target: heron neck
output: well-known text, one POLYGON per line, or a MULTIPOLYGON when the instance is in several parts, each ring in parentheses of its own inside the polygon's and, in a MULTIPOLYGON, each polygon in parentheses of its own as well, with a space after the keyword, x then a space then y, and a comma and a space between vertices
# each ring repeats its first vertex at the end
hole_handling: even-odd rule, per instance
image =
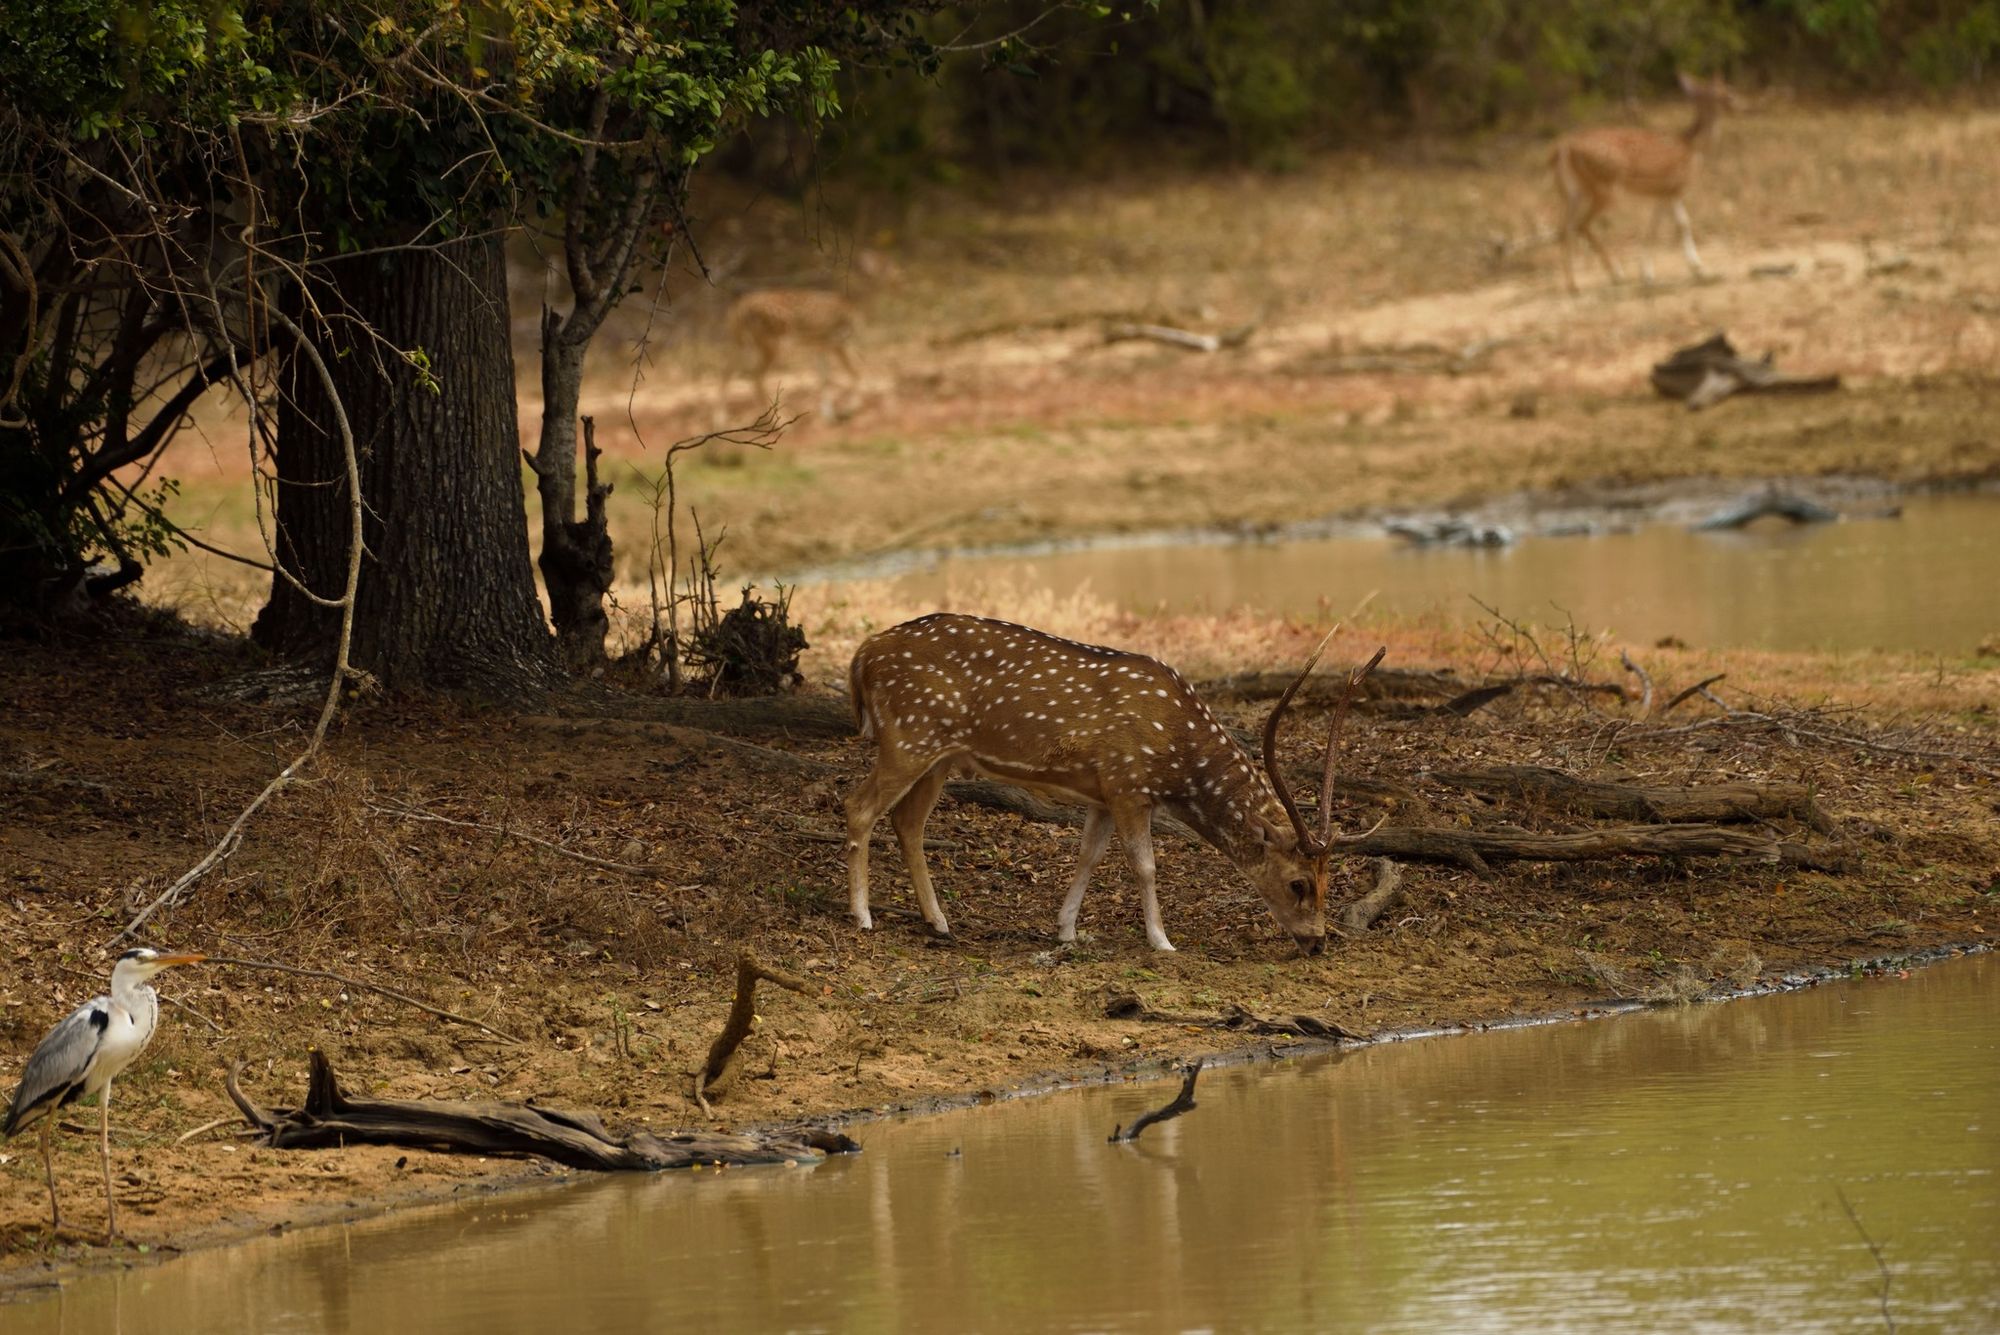
POLYGON ((156 994, 146 979, 134 972, 123 969, 114 969, 110 994, 113 1002, 136 1014, 145 1010, 149 1001, 156 1005, 156 994))

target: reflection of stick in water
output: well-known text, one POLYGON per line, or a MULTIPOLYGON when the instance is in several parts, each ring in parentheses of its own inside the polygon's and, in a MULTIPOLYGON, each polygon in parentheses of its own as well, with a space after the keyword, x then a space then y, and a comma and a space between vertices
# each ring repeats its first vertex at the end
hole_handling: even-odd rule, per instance
POLYGON ((1892 1275, 1880 1248, 1867 1231, 1858 1214, 1846 1196, 1843 1188, 1836 1186, 1836 1196, 1845 1213, 1874 1259, 1882 1278, 1882 1288, 1880 1299, 1882 1318, 1888 1331, 1893 1335, 1897 1328, 1889 1307, 1892 1275))
POLYGON ((1193 1097, 1193 1089, 1202 1064, 1198 1058, 1186 1067, 1183 1086, 1173 1100, 1159 1109, 1142 1115, 1134 1121, 1129 1129, 1115 1127, 1109 1143, 1135 1141, 1143 1130, 1154 1123, 1172 1119, 1193 1110, 1197 1105, 1193 1097))

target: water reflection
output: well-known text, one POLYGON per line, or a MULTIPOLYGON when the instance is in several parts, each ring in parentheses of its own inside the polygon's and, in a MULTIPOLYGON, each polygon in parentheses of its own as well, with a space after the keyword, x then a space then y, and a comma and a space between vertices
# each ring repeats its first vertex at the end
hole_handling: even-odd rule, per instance
POLYGON ((1916 974, 1734 1004, 1384 1046, 1332 1058, 1205 1074, 1195 1114, 1151 1129, 1135 1146, 1106 1145, 1111 1126, 1168 1097, 1166 1084, 1084 1092, 863 1130, 866 1154, 818 1167, 629 1179, 267 1241, 78 1284, 55 1300, 6 1310, 8 1330, 390 1331, 605 1329, 1298 1330, 1805 1329, 1879 1322, 1876 1267, 1836 1199, 1843 1189, 1896 1270, 1891 1304, 1906 1328, 2000 1328, 2000 965, 1984 956, 1916 974))
POLYGON ((1696 646, 1781 649, 1913 649, 1963 657, 1996 629, 1992 590, 2000 581, 2000 500, 1965 495, 1910 498, 1901 518, 1703 534, 1668 525, 1593 537, 1530 538, 1509 549, 1407 548, 1382 539, 1343 538, 1263 544, 1138 546, 1019 557, 946 558, 938 567, 901 576, 896 587, 916 602, 936 602, 996 577, 1046 588, 1064 598, 1084 588, 1132 610, 1227 611, 1244 605, 1279 614, 1312 614, 1323 596, 1336 615, 1362 603, 1405 617, 1437 612, 1463 622, 1483 616, 1474 598, 1515 617, 1559 625, 1567 612, 1579 626, 1643 644, 1671 634, 1696 646))

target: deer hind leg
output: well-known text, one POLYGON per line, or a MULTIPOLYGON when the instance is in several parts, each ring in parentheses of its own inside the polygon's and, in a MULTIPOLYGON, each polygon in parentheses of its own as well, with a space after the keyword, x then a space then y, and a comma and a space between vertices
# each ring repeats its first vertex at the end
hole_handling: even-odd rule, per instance
MULTIPOLYGON (((757 399, 756 406, 760 414, 773 406, 773 394, 768 385, 769 375, 776 363, 779 349, 775 339, 759 341, 757 348, 757 359, 753 374, 753 378, 757 399)), ((776 393, 782 394, 782 384, 776 393)))
POLYGON ((1608 208, 1609 200, 1592 194, 1585 202, 1581 218, 1576 228, 1592 248, 1605 269, 1611 283, 1621 283, 1624 277, 1594 228, 1608 208))
POLYGON ((1683 201, 1677 198, 1671 203, 1671 213, 1678 227, 1684 255, 1693 274, 1698 278, 1706 277, 1706 271, 1696 246, 1691 221, 1683 201))
POLYGON ((902 759, 885 744, 872 771, 845 799, 851 916, 860 929, 873 929, 869 903, 869 839, 874 826, 885 812, 898 803, 931 767, 933 758, 919 763, 902 759))
POLYGON ((925 919, 939 936, 949 937, 949 924, 938 902, 928 869, 923 846, 923 832, 928 817, 936 803, 948 776, 950 763, 941 760, 922 776, 891 809, 890 819, 897 836, 913 891, 925 919))
POLYGON ((1562 215, 1559 229, 1560 251, 1566 289, 1572 296, 1578 293, 1573 266, 1573 246, 1581 201, 1578 189, 1571 179, 1563 157, 1556 159, 1555 176, 1558 191, 1562 199, 1562 215))
POLYGON ((1107 850, 1114 827, 1110 814, 1105 808, 1092 806, 1087 814, 1082 833, 1078 867, 1060 911, 1058 925, 1058 942, 1071 944, 1076 938, 1076 927, 1082 901, 1095 868, 1107 850))
POLYGON ((1124 846, 1129 864, 1141 890, 1142 913, 1148 943, 1154 951, 1173 952, 1175 948, 1164 931, 1156 890, 1156 871, 1152 837, 1152 811, 1149 804, 1127 800, 1113 802, 1112 815, 1120 841, 1124 846))

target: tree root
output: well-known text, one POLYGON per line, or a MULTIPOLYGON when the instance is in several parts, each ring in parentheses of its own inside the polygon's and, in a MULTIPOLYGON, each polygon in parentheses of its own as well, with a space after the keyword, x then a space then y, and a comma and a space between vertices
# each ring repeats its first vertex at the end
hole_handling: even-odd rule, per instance
POLYGON ((1346 906, 1340 915, 1339 926, 1348 935, 1357 936, 1366 933, 1381 915, 1404 903, 1407 897, 1402 886, 1402 869, 1388 858, 1376 858, 1374 862, 1377 883, 1370 893, 1346 906))

